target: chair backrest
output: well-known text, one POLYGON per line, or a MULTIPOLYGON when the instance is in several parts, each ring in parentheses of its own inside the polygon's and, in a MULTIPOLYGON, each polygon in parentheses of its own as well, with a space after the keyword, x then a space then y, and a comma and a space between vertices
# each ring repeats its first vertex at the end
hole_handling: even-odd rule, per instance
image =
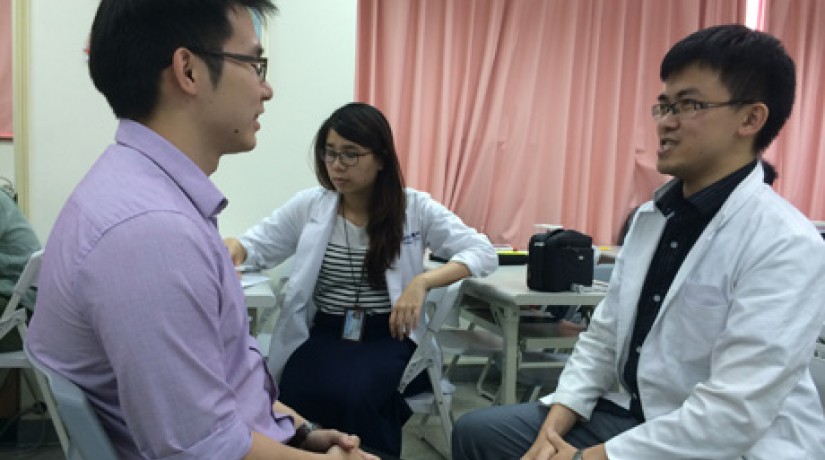
POLYGON ((602 281, 608 283, 610 280, 614 266, 614 264, 610 263, 600 264, 594 266, 594 280, 602 281))
MULTIPOLYGON (((442 362, 441 357, 441 352, 435 338, 436 334, 447 318, 457 297, 461 283, 457 282, 447 287, 431 290, 425 300, 423 308, 424 312, 423 319, 426 324, 424 335, 419 339, 418 346, 407 364, 398 387, 399 393, 404 393, 406 388, 422 371, 426 372, 433 390, 431 393, 424 393, 405 398, 406 402, 414 413, 423 414, 421 421, 422 427, 431 414, 437 414, 440 418, 447 452, 450 452, 450 444, 453 421, 452 416, 452 394, 456 389, 443 375, 441 371, 442 362)), ((422 431, 421 438, 427 440, 422 431)))
POLYGON ((403 393, 409 383, 421 372, 425 370, 432 364, 440 370, 441 362, 440 352, 434 336, 446 319, 449 310, 457 293, 459 282, 445 288, 434 289, 429 292, 422 308, 425 313, 424 317, 426 322, 425 333, 419 340, 418 345, 403 374, 398 391, 403 393), (433 310, 431 315, 427 315, 428 310, 433 310))
POLYGON ((0 318, 4 320, 14 315, 19 303, 31 287, 35 285, 38 277, 43 251, 42 249, 35 252, 31 255, 18 280, 13 289, 12 295, 0 318))
POLYGON ((46 366, 31 354, 29 348, 25 347, 26 354, 33 367, 46 381, 56 403, 58 413, 68 433, 69 439, 68 460, 118 460, 114 449, 99 420, 83 391, 76 385, 58 373, 46 366))

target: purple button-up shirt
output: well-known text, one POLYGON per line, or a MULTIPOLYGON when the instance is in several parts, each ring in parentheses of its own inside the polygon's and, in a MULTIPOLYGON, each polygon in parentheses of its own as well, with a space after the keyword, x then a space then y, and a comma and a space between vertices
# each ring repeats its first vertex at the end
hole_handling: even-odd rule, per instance
POLYGON ((60 214, 48 240, 41 269, 37 302, 27 342, 34 355, 85 390, 122 458, 202 459, 207 458, 240 459, 250 450, 252 430, 283 442, 295 434, 291 417, 272 413, 271 404, 278 395, 254 339, 250 337, 242 288, 215 224, 218 213, 226 206, 226 199, 208 178, 187 156, 154 132, 133 121, 122 120, 116 135, 117 143, 108 148, 73 192, 60 214))

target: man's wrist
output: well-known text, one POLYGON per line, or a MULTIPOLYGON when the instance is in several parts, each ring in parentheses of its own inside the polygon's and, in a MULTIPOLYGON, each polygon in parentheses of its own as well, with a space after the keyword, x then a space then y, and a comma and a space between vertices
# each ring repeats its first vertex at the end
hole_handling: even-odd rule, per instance
POLYGON ((291 438, 287 444, 292 447, 301 448, 309 436, 314 430, 318 428, 317 425, 307 420, 307 421, 296 428, 294 436, 291 438))

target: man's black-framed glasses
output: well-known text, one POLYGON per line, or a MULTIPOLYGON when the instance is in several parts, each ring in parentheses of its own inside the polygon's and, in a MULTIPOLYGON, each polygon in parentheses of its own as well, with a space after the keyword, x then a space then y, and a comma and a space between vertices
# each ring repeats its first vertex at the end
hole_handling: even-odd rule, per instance
POLYGON ((337 160, 339 160, 341 164, 348 167, 355 166, 361 157, 371 154, 371 152, 363 153, 352 151, 337 152, 330 149, 325 149, 320 155, 324 162, 331 165, 337 160))
POLYGON ((670 103, 660 103, 654 104, 651 108, 651 114, 655 120, 663 120, 668 114, 679 115, 683 117, 689 117, 694 115, 699 111, 718 107, 744 105, 753 103, 753 101, 745 100, 731 100, 724 102, 707 102, 690 99, 685 99, 670 103))
POLYGON ((215 51, 193 50, 194 53, 218 58, 235 60, 235 61, 246 64, 250 64, 261 81, 265 82, 268 64, 268 59, 264 57, 220 51, 215 51))

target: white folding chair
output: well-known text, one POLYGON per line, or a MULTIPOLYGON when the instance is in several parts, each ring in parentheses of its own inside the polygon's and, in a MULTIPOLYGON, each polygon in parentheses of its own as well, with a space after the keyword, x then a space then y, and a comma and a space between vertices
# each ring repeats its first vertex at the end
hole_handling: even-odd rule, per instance
MULTIPOLYGON (((519 333, 523 338, 517 354, 518 359, 516 381, 520 385, 527 388, 521 399, 524 402, 537 400, 542 390, 557 382, 578 336, 583 329, 580 325, 564 320, 550 323, 530 323, 520 324, 519 333), (554 343, 550 348, 535 348, 528 345, 533 340, 554 343)), ((492 361, 493 365, 497 368, 502 368, 501 355, 496 355, 492 361)), ((497 391, 493 400, 495 404, 499 404, 499 392, 497 391)))
POLYGON ((31 355, 27 347, 25 352, 35 371, 36 375, 46 383, 54 399, 52 403, 56 408, 62 423, 68 430, 66 454, 67 460, 117 460, 117 455, 96 414, 90 404, 84 392, 76 385, 58 373, 46 366, 31 355))
MULTIPOLYGON (((433 303, 443 309, 445 319, 435 333, 436 341, 441 352, 441 356, 451 356, 450 362, 443 369, 443 377, 449 379, 450 374, 462 358, 480 358, 486 361, 477 380, 476 388, 479 395, 491 401, 495 400, 495 395, 485 390, 484 383, 494 357, 499 356, 503 349, 503 340, 500 334, 479 327, 471 322, 466 329, 455 327, 444 327, 453 317, 458 318, 461 306, 457 304, 461 299, 460 292, 461 280, 450 287, 432 291, 428 297, 433 303)), ((426 423, 426 416, 422 421, 426 423)))
POLYGON ((414 413, 423 415, 419 421, 419 438, 429 442, 425 437, 424 426, 431 415, 439 415, 448 451, 450 451, 451 433, 454 420, 452 412, 452 396, 455 390, 454 385, 449 381, 448 374, 461 357, 477 357, 486 358, 487 362, 477 383, 480 394, 484 391, 481 386, 487 371, 491 366, 493 357, 501 353, 503 346, 503 341, 500 335, 470 325, 469 329, 447 328, 442 327, 459 306, 461 281, 448 286, 430 291, 425 301, 424 310, 431 313, 427 321, 425 334, 421 339, 418 347, 405 370, 398 390, 403 392, 408 384, 423 371, 427 372, 434 391, 405 398, 414 413), (443 355, 452 355, 452 361, 443 372, 443 355))
POLYGON ((555 385, 570 355, 568 353, 552 351, 523 351, 519 357, 520 361, 517 373, 517 382, 526 388, 521 398, 522 402, 531 402, 536 401, 541 394, 542 390, 555 385))
MULTIPOLYGON (((451 434, 453 422, 451 410, 452 396, 456 388, 442 374, 442 361, 441 352, 437 344, 436 335, 447 317, 457 295, 458 284, 456 283, 448 287, 431 291, 425 301, 424 310, 433 312, 426 321, 425 333, 420 339, 416 350, 408 363, 397 390, 403 394, 407 387, 421 372, 426 371, 433 389, 432 393, 423 393, 406 398, 406 402, 414 413, 423 414, 422 425, 431 414, 439 414, 448 452, 450 451, 451 434)), ((427 440, 422 426, 419 431, 419 437, 423 440, 427 440)))
POLYGON ((444 370, 444 377, 449 379, 449 374, 458 364, 460 358, 481 358, 486 360, 477 380, 476 387, 477 394, 491 401, 495 401, 496 395, 484 389, 484 383, 493 363, 494 358, 500 355, 503 349, 503 338, 499 335, 478 327, 472 322, 467 329, 447 328, 439 330, 436 334, 436 339, 443 355, 448 355, 452 356, 451 360, 444 370))
POLYGON ((598 264, 594 266, 594 274, 593 276, 594 280, 601 281, 608 283, 610 280, 614 266, 614 263, 606 263, 604 264, 598 264))
MULTIPOLYGON (((36 283, 39 273, 43 250, 39 250, 31 255, 13 290, 12 295, 0 318, 0 339, 13 331, 17 331, 24 346, 27 334, 27 328, 26 324, 27 314, 25 307, 21 304, 21 300, 36 283)), ((31 394, 36 398, 38 393, 35 388, 39 389, 53 424, 64 454, 67 452, 67 438, 65 429, 59 418, 49 392, 48 387, 42 380, 36 377, 37 385, 32 384, 25 370, 32 367, 23 349, 0 353, 0 368, 15 369, 23 369, 22 376, 31 394)))

